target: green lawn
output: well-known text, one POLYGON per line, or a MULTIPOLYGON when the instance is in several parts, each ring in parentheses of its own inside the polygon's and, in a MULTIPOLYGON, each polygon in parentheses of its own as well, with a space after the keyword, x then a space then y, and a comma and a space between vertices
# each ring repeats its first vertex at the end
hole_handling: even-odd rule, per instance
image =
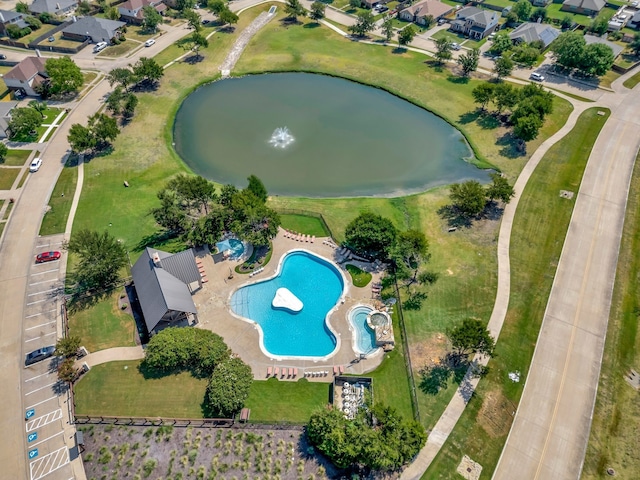
POLYGON ((371 281, 372 277, 371 273, 366 272, 355 266, 347 263, 346 268, 351 276, 354 286, 359 287, 365 287, 371 281))
POLYGON ((623 84, 626 88, 633 89, 639 82, 640 84, 640 72, 638 72, 623 82, 623 84))
POLYGON ((640 420, 640 405, 637 394, 624 379, 630 368, 640 371, 640 338, 638 326, 638 307, 640 303, 640 258, 637 254, 640 244, 640 156, 636 161, 629 194, 624 228, 619 256, 614 290, 598 391, 582 478, 586 480, 592 480, 606 478, 606 468, 613 467, 618 478, 635 478, 640 470, 640 457, 636 455, 640 420))
POLYGON ((514 6, 516 2, 509 0, 488 0, 484 2, 483 1, 483 5, 493 5, 498 6, 502 8, 504 8, 508 6, 514 6))
POLYGON ((448 39, 451 42, 459 43, 460 44, 468 39, 465 36, 454 33, 447 30, 439 30, 430 38, 437 40, 444 38, 448 39))
MULTIPOLYGON (((54 42, 49 42, 47 38, 39 44, 39 49, 40 48, 46 51, 47 46, 54 46, 68 48, 77 48, 83 43, 79 41, 67 39, 62 37, 62 32, 59 32, 53 35, 55 39, 54 42)), ((84 48, 92 48, 90 44, 84 48)))
POLYGON ((1 165, 12 166, 20 166, 24 165, 24 164, 31 153, 31 150, 25 150, 9 149, 8 153, 3 162, 0 163, 1 165))
POLYGON ((40 235, 48 235, 65 232, 68 216, 75 191, 77 180, 77 165, 65 166, 60 175, 55 186, 49 201, 50 210, 45 213, 40 230, 40 235))
POLYGON ((254 381, 251 387, 250 395, 246 402, 245 406, 251 409, 251 420, 256 422, 269 423, 289 422, 294 423, 306 423, 313 412, 329 403, 329 391, 330 385, 326 383, 309 382, 305 377, 296 382, 286 381, 280 381, 274 377, 264 381, 254 381))
POLYGON ((297 214, 280 214, 282 228, 299 233, 320 237, 329 236, 329 232, 327 232, 321 220, 313 216, 297 214))
POLYGON ((28 35, 19 39, 18 41, 27 44, 31 42, 42 35, 43 35, 56 27, 56 25, 48 24, 43 23, 41 28, 33 31, 28 35))
POLYGON ((82 344, 91 352, 118 346, 134 346, 135 322, 132 316, 121 311, 118 307, 118 298, 120 294, 124 293, 124 289, 115 289, 105 297, 89 308, 79 308, 69 312, 69 326, 72 333, 82 339, 82 344))
POLYGON ((404 362, 403 351, 400 334, 400 329, 396 319, 394 318, 393 326, 396 339, 396 345, 394 350, 386 355, 381 364, 375 371, 365 374, 373 379, 374 401, 383 403, 392 406, 406 419, 413 419, 413 411, 409 383, 404 362))
POLYGON ((97 57, 111 57, 111 58, 124 56, 136 48, 142 45, 142 43, 134 40, 127 40, 117 45, 112 45, 106 48, 99 53, 97 57))
POLYGON ((532 356, 575 200, 565 200, 558 195, 561 189, 577 192, 588 157, 599 132, 608 117, 596 115, 603 108, 592 108, 582 114, 573 130, 559 143, 553 146, 544 157, 526 187, 520 202, 514 224, 510 249, 511 261, 511 295, 508 313, 497 344, 496 355, 489 364, 489 375, 480 382, 478 389, 445 445, 423 478, 428 479, 451 478, 463 455, 468 455, 483 466, 483 478, 490 478, 497 462, 512 421, 512 412, 516 409, 525 382, 513 383, 507 377, 508 372, 519 370, 525 380, 532 356))
POLYGON ((19 168, 0 168, 0 190, 10 190, 14 182, 17 177, 20 170, 19 168))
POLYGON ((98 415, 182 418, 203 418, 202 405, 207 383, 206 379, 197 379, 187 372, 155 378, 145 379, 138 369, 141 361, 118 361, 95 366, 74 386, 76 411, 77 415, 98 415))

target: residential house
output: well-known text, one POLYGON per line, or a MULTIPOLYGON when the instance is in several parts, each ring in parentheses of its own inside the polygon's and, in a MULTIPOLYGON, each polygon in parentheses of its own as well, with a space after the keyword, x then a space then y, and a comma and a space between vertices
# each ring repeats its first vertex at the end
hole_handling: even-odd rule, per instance
POLYGON ((624 51, 624 47, 618 44, 597 36, 587 34, 583 36, 587 45, 594 43, 600 43, 609 46, 613 52, 614 58, 616 58, 624 51))
POLYGON ((163 2, 163 0, 128 0, 118 6, 118 12, 119 10, 121 20, 131 23, 138 24, 142 24, 144 17, 143 8, 146 6, 152 6, 158 13, 162 14, 166 11, 167 7, 163 2))
POLYGON ((640 10, 637 10, 633 15, 631 19, 629 20, 628 25, 629 26, 636 29, 640 29, 640 10))
POLYGON ((545 48, 549 46, 561 33, 557 28, 555 28, 548 24, 527 22, 519 26, 508 35, 514 44, 523 43, 530 43, 536 41, 542 42, 545 48))
POLYGON ((3 76, 4 81, 8 89, 12 91, 23 90, 29 96, 39 96, 35 89, 37 86, 42 84, 48 77, 46 73, 45 66, 46 59, 41 57, 35 57, 31 56, 24 59, 10 70, 3 76))
POLYGON ((454 8, 437 0, 424 0, 413 5, 403 10, 399 14, 399 18, 403 20, 416 23, 420 25, 426 25, 425 17, 431 16, 436 21, 441 18, 450 13, 454 8))
POLYGON ((137 296, 148 332, 151 334, 169 326, 197 324, 197 311, 191 295, 202 287, 202 278, 195 260, 194 250, 190 249, 174 254, 147 247, 132 268, 132 276, 137 296))
POLYGON ((530 0, 533 6, 538 7, 546 7, 553 2, 551 1, 553 0, 530 0))
POLYGON ((120 37, 122 28, 127 24, 125 22, 93 17, 80 17, 62 30, 62 37, 83 42, 89 37, 94 44, 102 41, 110 43, 115 38, 120 37))
POLYGON ((10 101, 4 102, 4 101, 0 103, 0 139, 4 139, 8 137, 8 124, 10 120, 11 115, 10 114, 11 110, 19 103, 15 101, 10 101))
POLYGON ((71 14, 78 7, 78 0, 34 0, 28 10, 35 15, 38 15, 43 13, 47 13, 52 15, 63 16, 71 14))
POLYGON ((16 25, 20 28, 24 28, 28 26, 24 19, 25 18, 25 14, 13 11, 5 10, 0 10, 0 33, 6 34, 7 32, 6 27, 12 24, 16 25))
POLYGON ((455 20, 451 23, 451 30, 468 36, 473 39, 479 40, 486 37, 496 29, 498 22, 498 13, 494 11, 484 10, 474 7, 466 7, 459 10, 456 14, 455 20))
POLYGON ((596 15, 604 8, 606 4, 606 0, 564 0, 561 9, 563 11, 582 14, 590 16, 596 15))

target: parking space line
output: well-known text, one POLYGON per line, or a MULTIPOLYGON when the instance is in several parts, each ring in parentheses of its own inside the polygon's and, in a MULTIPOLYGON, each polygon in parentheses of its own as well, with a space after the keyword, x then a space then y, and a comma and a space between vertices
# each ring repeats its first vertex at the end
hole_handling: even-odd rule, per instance
POLYGON ((50 372, 46 372, 46 373, 41 374, 34 377, 30 378, 26 380, 25 379, 25 383, 36 379, 44 376, 52 374, 50 372))
POLYGON ((44 300, 40 300, 32 302, 25 304, 28 306, 44 302, 48 301, 50 299, 42 299, 44 300))
POLYGON ((26 331, 34 329, 45 326, 53 324, 57 323, 56 322, 56 320, 53 320, 53 321, 46 323, 42 324, 32 327, 27 328, 25 329, 26 331))
POLYGON ((49 384, 32 391, 25 394, 25 396, 28 395, 30 395, 46 388, 50 387, 54 385, 59 382, 54 382, 49 384))
POLYGON ((54 272, 59 270, 59 268, 55 268, 57 269, 53 269, 41 272, 31 273, 32 276, 45 274, 48 273, 54 272))
POLYGON ((51 423, 61 418, 62 418, 62 409, 60 408, 47 414, 30 421, 26 422, 26 432, 29 432, 35 430, 51 423))
POLYGON ((41 335, 41 336, 26 340, 25 339, 25 343, 34 341, 49 336, 54 335, 57 333, 56 331, 45 334, 41 335))
POLYGON ((62 430, 57 433, 52 435, 47 438, 43 439, 40 441, 35 443, 31 443, 28 445, 30 449, 31 448, 34 447, 60 435, 64 434, 64 430, 62 430))
POLYGON ((34 293, 28 294, 28 296, 33 296, 48 293, 59 290, 57 289, 59 288, 55 288, 51 289, 34 293))
POLYGON ((53 245, 59 245, 63 243, 62 241, 57 241, 59 242, 52 242, 45 244, 41 245, 37 245, 36 248, 42 248, 53 245))
POLYGON ((28 319, 33 317, 42 315, 54 312, 57 310, 55 309, 53 309, 46 312, 43 312, 30 315, 25 317, 25 319, 28 319))
POLYGON ((31 480, 38 480, 69 463, 69 456, 67 447, 66 446, 59 449, 33 461, 30 464, 30 474, 31 480))
POLYGON ((54 282, 58 281, 57 277, 56 279, 55 277, 54 279, 32 283, 29 284, 29 286, 33 286, 45 283, 54 282))
POLYGON ((44 400, 34 404, 26 408, 26 410, 28 410, 54 399, 58 399, 60 397, 56 396, 53 396, 44 400))

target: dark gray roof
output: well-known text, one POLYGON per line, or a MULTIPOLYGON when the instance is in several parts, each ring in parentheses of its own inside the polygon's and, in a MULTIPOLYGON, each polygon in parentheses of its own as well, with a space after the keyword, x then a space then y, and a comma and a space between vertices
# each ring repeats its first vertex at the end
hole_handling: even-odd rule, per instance
POLYGON ((542 41, 545 47, 547 46, 560 35, 560 31, 557 29, 547 24, 527 22, 522 24, 508 35, 512 41, 517 41, 529 43, 536 41, 542 41))
POLYGON ((68 8, 78 5, 78 0, 34 0, 29 9, 32 13, 45 13, 56 14, 59 12, 64 11, 68 8))
POLYGON ((603 8, 607 5, 605 0, 564 0, 563 5, 571 6, 575 7, 599 12, 603 8))
POLYGON ((9 22, 17 18, 22 19, 24 18, 24 14, 18 12, 7 10, 1 10, 0 8, 0 18, 3 24, 4 23, 9 22))
POLYGON ((151 332, 158 324, 168 311, 175 311, 193 313, 197 313, 197 311, 187 284, 200 279, 192 249, 173 255, 156 249, 146 248, 140 257, 132 268, 132 274, 136 290, 147 328, 151 332), (158 253, 160 260, 160 266, 155 265, 153 259, 154 253, 158 253), (193 265, 193 269, 188 266, 189 259, 193 265), (194 270, 198 277, 192 280, 194 270), (188 281, 183 281, 182 277, 188 281))
POLYGON ((125 22, 111 20, 93 17, 82 17, 67 27, 62 30, 65 33, 88 36, 92 37, 93 41, 109 41, 113 39, 118 29, 126 25, 125 22))
POLYGON ((617 58, 621 54, 624 49, 625 48, 615 43, 600 37, 592 35, 584 35, 585 40, 586 44, 601 43, 610 47, 613 52, 614 58, 617 58))

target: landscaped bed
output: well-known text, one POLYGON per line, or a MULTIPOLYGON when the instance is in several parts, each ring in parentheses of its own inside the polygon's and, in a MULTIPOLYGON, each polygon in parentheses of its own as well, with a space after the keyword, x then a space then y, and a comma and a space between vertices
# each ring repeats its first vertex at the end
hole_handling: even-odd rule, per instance
POLYGON ((350 273, 354 286, 362 288, 366 286, 370 282, 372 277, 371 273, 362 270, 354 265, 348 264, 345 267, 348 272, 350 273))

